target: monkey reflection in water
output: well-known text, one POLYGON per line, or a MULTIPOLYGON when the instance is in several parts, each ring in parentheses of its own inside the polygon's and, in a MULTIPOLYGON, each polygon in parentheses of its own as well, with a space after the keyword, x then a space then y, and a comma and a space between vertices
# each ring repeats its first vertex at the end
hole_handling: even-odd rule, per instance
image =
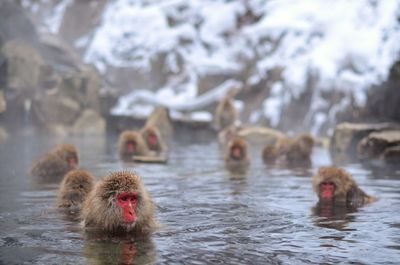
POLYGON ((126 265, 131 264, 152 264, 155 260, 155 249, 154 244, 149 237, 143 238, 139 240, 126 238, 115 238, 87 238, 83 251, 83 252, 88 264, 94 265, 107 264, 122 264, 126 265))
POLYGON ((319 199, 318 203, 313 209, 313 213, 318 216, 328 218, 328 221, 336 221, 334 222, 327 222, 327 220, 320 220, 317 225, 327 227, 343 230, 347 223, 353 220, 355 218, 349 214, 357 211, 358 207, 374 202, 378 199, 367 194, 359 188, 350 174, 343 169, 332 166, 330 167, 321 167, 313 178, 313 188, 319 199))

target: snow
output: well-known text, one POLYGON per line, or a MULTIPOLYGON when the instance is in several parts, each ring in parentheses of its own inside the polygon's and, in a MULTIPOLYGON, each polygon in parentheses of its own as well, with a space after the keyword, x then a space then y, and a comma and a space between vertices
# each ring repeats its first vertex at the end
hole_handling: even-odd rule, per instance
MULTIPOLYGON (((306 118, 313 126, 309 129, 316 133, 326 121, 334 121, 336 113, 350 104, 350 97, 354 98, 356 104, 363 106, 366 102, 366 93, 372 85, 381 83, 387 78, 391 65, 399 58, 400 46, 400 31, 397 19, 400 15, 400 1, 348 0, 323 1, 319 0, 304 0, 300 1, 286 0, 274 1, 260 0, 238 1, 208 0, 157 0, 147 1, 115 0, 108 3, 99 26, 96 30, 87 47, 85 58, 88 63, 93 63, 105 74, 108 66, 133 68, 146 73, 151 72, 151 61, 160 54, 168 54, 165 64, 166 70, 172 73, 184 73, 187 78, 176 86, 169 81, 155 93, 145 90, 134 91, 121 98, 111 113, 121 115, 130 115, 138 112, 137 104, 149 106, 159 104, 170 107, 178 111, 197 111, 216 100, 215 95, 222 96, 221 87, 217 87, 208 92, 210 96, 198 95, 197 84, 199 77, 209 74, 227 73, 238 74, 249 66, 245 63, 253 62, 255 69, 246 81, 252 85, 262 79, 269 70, 283 68, 282 80, 272 85, 270 95, 265 99, 261 113, 270 120, 272 126, 278 126, 284 109, 307 89, 307 81, 311 76, 316 78, 315 88, 312 92, 312 101, 306 118), (322 100, 321 91, 341 90, 347 96, 327 113, 328 102, 322 100), (250 10, 261 18, 245 25, 238 25, 237 18, 250 10), (180 65, 177 58, 182 60, 180 65)), ((251 116, 252 121, 259 120, 259 112, 251 116)))

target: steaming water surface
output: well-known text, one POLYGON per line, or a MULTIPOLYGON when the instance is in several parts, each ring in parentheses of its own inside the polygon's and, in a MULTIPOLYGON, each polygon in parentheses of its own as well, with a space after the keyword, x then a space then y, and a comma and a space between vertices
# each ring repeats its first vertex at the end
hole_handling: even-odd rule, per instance
POLYGON ((215 138, 202 138, 183 142, 173 141, 168 165, 152 164, 125 164, 119 161, 116 152, 116 137, 105 138, 71 138, 67 140, 35 135, 16 135, 0 146, 0 264, 131 264, 164 263, 205 264, 301 264, 330 263, 400 264, 400 172, 395 170, 387 172, 368 170, 357 164, 349 164, 344 167, 352 173, 359 184, 367 193, 379 197, 379 201, 356 211, 343 210, 323 214, 313 213, 316 197, 311 190, 311 176, 319 166, 332 163, 326 150, 315 148, 313 156, 313 167, 309 169, 290 169, 268 168, 262 164, 259 153, 254 150, 252 164, 247 174, 233 174, 225 169, 215 138), (127 169, 135 170, 142 178, 158 206, 157 218, 164 226, 149 239, 111 238, 89 235, 82 230, 77 222, 55 208, 58 183, 44 183, 27 175, 27 171, 31 162, 56 144, 66 142, 75 144, 80 150, 81 165, 92 172, 98 178, 112 171, 127 169))

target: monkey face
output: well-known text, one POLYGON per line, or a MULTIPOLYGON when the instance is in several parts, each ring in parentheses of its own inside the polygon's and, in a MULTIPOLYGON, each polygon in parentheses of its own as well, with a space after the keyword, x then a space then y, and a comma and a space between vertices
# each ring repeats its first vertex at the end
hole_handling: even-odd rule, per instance
POLYGON ((68 154, 66 160, 68 164, 71 169, 76 169, 78 165, 79 161, 77 155, 75 154, 68 154))
POLYGON ((152 150, 157 149, 158 145, 158 139, 155 133, 149 133, 146 139, 146 140, 148 144, 148 145, 152 150))
POLYGON ((129 154, 134 154, 136 151, 137 147, 137 143, 134 141, 129 141, 127 142, 126 143, 126 152, 129 154))
POLYGON ((328 181, 324 181, 319 184, 319 196, 322 201, 333 201, 334 199, 335 192, 336 188, 336 184, 334 182, 328 181))
POLYGON ((232 146, 230 153, 231 153, 231 157, 236 160, 241 160, 244 156, 244 152, 243 148, 242 148, 239 146, 232 146))
POLYGON ((137 220, 137 214, 136 212, 138 204, 138 193, 134 192, 124 192, 118 195, 117 196, 117 204, 122 210, 122 219, 124 224, 129 225, 134 225, 137 220))

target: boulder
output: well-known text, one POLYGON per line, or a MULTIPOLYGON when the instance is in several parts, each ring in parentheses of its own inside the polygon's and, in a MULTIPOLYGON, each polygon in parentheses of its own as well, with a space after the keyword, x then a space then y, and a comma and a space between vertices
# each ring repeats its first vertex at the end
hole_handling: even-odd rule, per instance
POLYGON ((357 146, 357 150, 358 152, 359 158, 364 160, 369 159, 374 159, 378 158, 382 156, 386 159, 391 160, 396 154, 396 150, 388 150, 389 148, 394 147, 400 147, 400 130, 392 130, 388 131, 375 132, 370 134, 362 139, 357 146))
POLYGON ((86 109, 76 121, 73 126, 71 130, 72 135, 73 134, 84 135, 104 135, 106 131, 106 120, 95 111, 91 109, 86 109))
POLYGON ((3 90, 0 90, 0 113, 3 113, 6 109, 6 99, 5 101, 3 90))
POLYGON ((35 116, 40 123, 44 125, 58 124, 71 125, 79 115, 81 108, 79 103, 70 98, 54 93, 47 93, 42 96, 34 100, 32 105, 35 116))
POLYGON ((8 131, 7 133, 6 129, 1 126, 0 127, 0 144, 1 144, 7 141, 7 140, 9 136, 8 131))
POLYGON ((330 149, 332 156, 345 155, 357 157, 358 156, 357 147, 358 143, 365 137, 373 132, 377 132, 385 130, 396 129, 400 128, 400 124, 390 123, 379 123, 375 124, 359 123, 342 123, 337 125, 332 136, 330 144, 330 149))
POLYGON ((0 2, 0 46, 7 41, 12 40, 19 40, 26 43, 31 43, 35 45, 37 44, 37 32, 35 27, 29 17, 23 9, 16 2, 18 1, 10 1, 4 0, 0 2))
POLYGON ((44 65, 43 59, 37 50, 33 47, 19 41, 8 41, 1 49, 2 56, 5 58, 7 71, 6 72, 7 88, 14 92, 11 94, 18 95, 23 94, 27 96, 33 95, 35 87, 37 87, 41 69, 44 65))
POLYGON ((245 139, 250 144, 262 148, 268 144, 275 143, 277 140, 285 137, 285 135, 281 132, 277 130, 271 128, 265 127, 243 127, 238 130, 237 134, 245 139))
POLYGON ((387 164, 399 164, 400 160, 400 145, 398 145, 396 146, 390 147, 385 149, 385 150, 379 158, 387 164))
POLYGON ((80 71, 75 72, 69 75, 64 76, 58 88, 61 94, 71 98, 80 104, 83 108, 91 108, 100 113, 100 91, 102 87, 102 80, 99 74, 95 69, 90 67, 86 67, 80 71))

